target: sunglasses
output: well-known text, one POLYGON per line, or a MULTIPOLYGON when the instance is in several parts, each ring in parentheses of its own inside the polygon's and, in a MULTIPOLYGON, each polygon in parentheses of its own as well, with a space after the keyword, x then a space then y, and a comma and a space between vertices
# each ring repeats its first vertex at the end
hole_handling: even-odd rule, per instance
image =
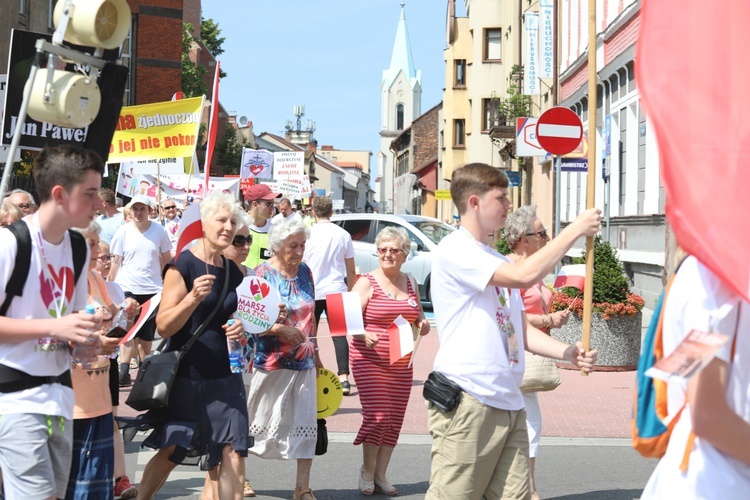
POLYGON ((248 245, 248 246, 252 244, 252 236, 246 236, 238 235, 233 238, 232 244, 236 247, 242 247, 246 245, 248 245))
POLYGON ((22 209, 27 210, 31 208, 36 206, 35 204, 25 203, 20 203, 16 205, 22 209))
POLYGON ((538 236, 543 239, 549 238, 548 237, 547 227, 541 231, 536 232, 526 233, 525 236, 538 236))
POLYGON ((103 263, 110 262, 111 260, 111 255, 101 255, 96 259, 100 262, 103 263))
POLYGON ((173 206, 164 206, 163 208, 166 210, 176 209, 176 205, 171 205, 173 206))

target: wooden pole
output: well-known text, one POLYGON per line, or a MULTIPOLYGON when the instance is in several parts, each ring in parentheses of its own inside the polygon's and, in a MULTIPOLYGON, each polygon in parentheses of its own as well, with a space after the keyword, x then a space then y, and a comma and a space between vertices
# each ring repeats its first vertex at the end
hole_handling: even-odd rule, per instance
MULTIPOLYGON (((588 154, 587 197, 586 205, 587 209, 594 208, 595 200, 596 162, 597 104, 597 90, 596 37, 597 33, 596 26, 596 0, 588 0, 588 7, 588 141, 589 145, 588 154)), ((592 307, 593 283, 594 236, 586 238, 586 272, 584 290, 582 334, 582 342, 584 347, 588 352, 590 345, 590 336, 592 307)), ((587 375, 582 370, 582 375, 587 375)))

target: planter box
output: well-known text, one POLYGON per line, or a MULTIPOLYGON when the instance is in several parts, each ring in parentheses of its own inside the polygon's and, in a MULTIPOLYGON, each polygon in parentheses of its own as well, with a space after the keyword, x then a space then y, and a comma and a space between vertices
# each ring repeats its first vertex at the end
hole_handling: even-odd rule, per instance
MULTIPOLYGON (((608 320, 604 320, 602 314, 597 312, 592 313, 592 319, 590 341, 591 348, 598 350, 598 360, 595 369, 612 370, 635 370, 639 359, 641 344, 641 330, 642 314, 640 310, 635 316, 613 316, 608 320)), ((551 329, 552 337, 569 344, 574 344, 582 339, 582 319, 571 313, 568 323, 564 327, 557 329, 551 329)))

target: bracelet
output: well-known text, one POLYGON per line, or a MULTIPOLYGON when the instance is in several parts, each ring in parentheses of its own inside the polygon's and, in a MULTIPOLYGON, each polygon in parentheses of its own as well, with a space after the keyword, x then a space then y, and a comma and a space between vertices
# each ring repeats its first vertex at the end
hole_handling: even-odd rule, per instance
POLYGON ((551 314, 547 314, 547 317, 549 321, 549 323, 548 327, 551 328, 552 328, 554 323, 553 322, 553 318, 552 320, 551 314))

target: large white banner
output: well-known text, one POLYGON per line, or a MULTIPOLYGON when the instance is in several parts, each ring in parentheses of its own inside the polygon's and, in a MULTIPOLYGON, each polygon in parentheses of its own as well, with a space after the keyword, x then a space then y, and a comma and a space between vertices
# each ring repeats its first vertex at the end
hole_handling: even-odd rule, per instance
POLYGON ((553 14, 553 10, 554 0, 539 0, 539 13, 540 17, 539 22, 539 78, 552 78, 553 74, 553 39, 554 35, 553 14))
POLYGON ((538 44, 539 22, 539 17, 538 13, 528 12, 524 14, 525 21, 524 26, 524 84, 523 95, 539 95, 539 89, 538 44))
POLYGON ((242 154, 240 176, 242 179, 255 178, 270 179, 272 176, 272 169, 274 162, 274 153, 263 149, 257 150, 243 147, 242 154))
MULTIPOLYGON (((158 177, 159 182, 157 183, 157 176, 152 174, 137 174, 131 175, 121 168, 117 184, 117 192, 126 196, 144 195, 149 197, 153 203, 170 199, 174 200, 179 206, 183 206, 187 197, 204 197, 204 176, 198 175, 191 176, 183 173, 175 174, 163 174, 158 177)), ((209 191, 218 190, 236 194, 240 178, 209 177, 209 191)))

